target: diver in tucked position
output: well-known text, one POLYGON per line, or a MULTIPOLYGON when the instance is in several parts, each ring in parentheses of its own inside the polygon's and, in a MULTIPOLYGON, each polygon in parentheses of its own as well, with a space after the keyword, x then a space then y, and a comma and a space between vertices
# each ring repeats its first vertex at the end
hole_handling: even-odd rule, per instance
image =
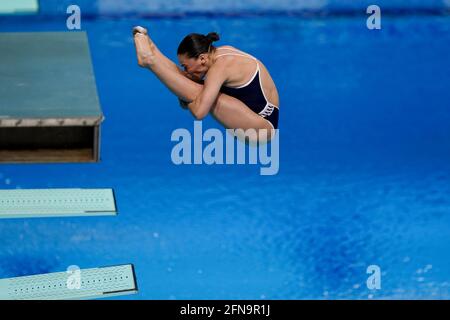
POLYGON ((139 65, 149 69, 157 76, 164 85, 178 97, 182 106, 189 109, 196 119, 202 119, 209 113, 227 128, 232 129, 253 129, 254 134, 248 137, 250 141, 265 141, 270 140, 278 127, 279 107, 279 98, 276 86, 265 66, 257 59, 250 55, 231 46, 214 47, 212 43, 219 40, 219 35, 213 32, 206 35, 191 33, 183 39, 178 48, 177 53, 179 62, 183 70, 161 53, 149 36, 146 29, 138 26, 133 29, 133 33, 139 65))

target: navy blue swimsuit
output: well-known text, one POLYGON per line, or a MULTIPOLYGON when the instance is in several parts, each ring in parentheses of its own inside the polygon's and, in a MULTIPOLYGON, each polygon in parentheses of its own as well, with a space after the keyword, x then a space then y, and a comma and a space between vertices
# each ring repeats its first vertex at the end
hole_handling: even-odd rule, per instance
MULTIPOLYGON (((226 53, 217 56, 216 58, 227 55, 231 55, 248 57, 254 59, 257 64, 257 69, 254 75, 250 81, 242 86, 234 87, 222 86, 220 92, 236 98, 243 102, 245 104, 253 111, 271 123, 274 129, 278 129, 279 108, 268 101, 265 95, 260 78, 260 71, 259 64, 255 58, 246 54, 226 53)), ((229 51, 233 49, 225 49, 229 51)))

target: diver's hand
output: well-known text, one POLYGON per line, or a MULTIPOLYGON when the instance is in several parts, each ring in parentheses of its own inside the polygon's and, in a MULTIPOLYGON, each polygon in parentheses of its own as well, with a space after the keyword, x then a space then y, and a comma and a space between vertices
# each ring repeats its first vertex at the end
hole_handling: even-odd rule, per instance
POLYGON ((183 100, 179 99, 179 103, 182 108, 184 109, 188 109, 189 102, 187 102, 183 100))
POLYGON ((147 33, 147 29, 146 29, 143 27, 139 26, 135 26, 133 29, 133 36, 134 36, 138 33, 145 35, 149 34, 147 33))

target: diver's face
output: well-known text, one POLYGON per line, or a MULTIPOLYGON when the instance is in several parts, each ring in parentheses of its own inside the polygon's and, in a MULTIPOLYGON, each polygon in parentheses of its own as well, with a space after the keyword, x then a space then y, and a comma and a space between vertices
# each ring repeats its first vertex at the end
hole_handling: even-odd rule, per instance
POLYGON ((189 75, 193 78, 197 80, 202 80, 208 69, 207 63, 208 59, 206 54, 202 54, 197 58, 190 58, 185 55, 178 55, 178 59, 180 64, 189 75))

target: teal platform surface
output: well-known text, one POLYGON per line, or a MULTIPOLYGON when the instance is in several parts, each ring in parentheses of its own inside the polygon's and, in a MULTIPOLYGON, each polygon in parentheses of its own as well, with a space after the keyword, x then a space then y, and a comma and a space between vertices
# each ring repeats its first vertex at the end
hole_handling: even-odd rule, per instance
POLYGON ((34 14, 38 12, 39 8, 38 0, 1 0, 0 3, 0 15, 21 14, 34 14))
POLYGON ((43 125, 52 123, 59 125, 56 120, 66 120, 65 124, 82 125, 84 121, 88 124, 98 124, 103 118, 97 94, 96 86, 90 56, 87 36, 86 32, 32 32, 30 33, 0 33, 0 58, 2 62, 0 66, 0 116, 2 126, 16 125, 15 120, 22 120, 21 125, 30 124, 39 124, 43 125))

